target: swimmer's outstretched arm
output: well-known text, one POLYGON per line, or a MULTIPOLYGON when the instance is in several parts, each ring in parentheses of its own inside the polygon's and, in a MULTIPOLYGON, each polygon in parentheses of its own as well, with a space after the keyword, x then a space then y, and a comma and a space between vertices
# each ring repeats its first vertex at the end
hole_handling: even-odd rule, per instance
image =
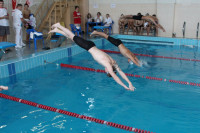
POLYGON ((111 64, 107 65, 107 67, 106 67, 109 73, 117 83, 125 88, 125 89, 130 90, 120 79, 113 71, 113 69, 111 65, 109 65, 111 64))
POLYGON ((149 21, 151 21, 156 27, 161 29, 161 31, 162 29, 164 33, 165 31, 165 30, 161 25, 156 23, 153 17, 149 16, 143 16, 142 19, 149 21))
POLYGON ((130 81, 123 71, 117 66, 119 65, 114 66, 116 67, 116 69, 123 79, 127 81, 125 82, 128 82, 129 86, 129 89, 132 91, 134 91, 135 88, 130 81))

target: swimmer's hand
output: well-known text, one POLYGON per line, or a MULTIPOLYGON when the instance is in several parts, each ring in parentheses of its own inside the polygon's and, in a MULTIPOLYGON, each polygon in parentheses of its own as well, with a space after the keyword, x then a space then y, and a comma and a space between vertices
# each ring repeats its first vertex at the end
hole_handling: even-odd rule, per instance
POLYGON ((125 89, 130 90, 127 86, 124 86, 125 89))
POLYGON ((129 89, 130 91, 134 91, 136 88, 131 84, 129 84, 129 89))
POLYGON ((0 86, 0 91, 4 90, 8 90, 8 87, 6 86, 0 86))

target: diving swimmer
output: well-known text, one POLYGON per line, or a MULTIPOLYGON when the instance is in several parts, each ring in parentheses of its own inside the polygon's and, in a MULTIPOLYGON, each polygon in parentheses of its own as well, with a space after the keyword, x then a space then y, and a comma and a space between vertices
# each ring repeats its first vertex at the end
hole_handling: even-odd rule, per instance
POLYGON ((105 67, 105 71, 106 71, 108 76, 113 77, 113 78, 118 84, 122 86, 126 89, 129 90, 134 91, 135 88, 125 74, 119 67, 115 60, 112 59, 109 55, 102 51, 98 49, 94 43, 94 42, 86 40, 80 37, 76 36, 68 29, 60 25, 60 23, 57 23, 52 26, 52 30, 48 33, 59 33, 69 38, 77 44, 77 45, 86 50, 91 54, 95 61, 96 61, 100 64, 105 67), (129 87, 126 86, 116 74, 116 70, 124 80, 128 83, 129 87))

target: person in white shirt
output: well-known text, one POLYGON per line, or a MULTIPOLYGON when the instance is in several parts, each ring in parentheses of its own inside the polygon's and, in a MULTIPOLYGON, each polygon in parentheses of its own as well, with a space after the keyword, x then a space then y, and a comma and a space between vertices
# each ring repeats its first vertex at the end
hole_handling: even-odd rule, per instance
POLYGON ((87 22, 92 22, 92 16, 89 12, 87 15, 87 22))
POLYGON ((4 8, 4 1, 2 0, 0 0, 0 42, 6 42, 7 40, 7 35, 11 34, 10 33, 9 26, 9 19, 8 21, 9 18, 9 14, 8 16, 7 10, 8 9, 4 8))
MULTIPOLYGON (((106 14, 106 17, 104 22, 104 26, 108 26, 107 27, 111 26, 112 22, 112 19, 111 19, 109 14, 106 14)), ((104 29, 104 32, 107 34, 108 33, 108 29, 104 29)))
POLYGON ((99 22, 97 23, 103 22, 103 17, 102 17, 100 12, 98 12, 96 17, 95 18, 95 22, 99 22))
POLYGON ((35 19, 34 14, 30 14, 30 19, 29 23, 32 27, 34 30, 36 27, 36 17, 35 19))
POLYGON ((22 24, 24 23, 28 23, 23 19, 22 10, 22 4, 18 4, 14 12, 13 13, 13 25, 15 32, 16 36, 15 34, 15 40, 16 46, 14 47, 19 48, 23 48, 21 47, 26 46, 22 41, 22 36, 23 38, 22 33, 22 24))
POLYGON ((104 26, 110 26, 112 23, 112 19, 111 19, 109 14, 106 14, 106 18, 105 21, 104 26))
POLYGON ((89 14, 88 12, 87 16, 87 20, 86 18, 87 23, 85 24, 89 23, 89 28, 88 26, 89 29, 87 30, 92 31, 92 27, 97 25, 96 24, 92 23, 89 22, 94 22, 94 20, 90 12, 89 14))

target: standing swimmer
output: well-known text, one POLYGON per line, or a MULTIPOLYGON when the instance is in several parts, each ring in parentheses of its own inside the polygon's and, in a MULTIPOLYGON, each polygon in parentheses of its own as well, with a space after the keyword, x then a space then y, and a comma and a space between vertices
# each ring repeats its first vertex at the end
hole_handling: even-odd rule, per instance
POLYGON ((122 86, 126 89, 129 90, 134 91, 135 88, 127 77, 124 72, 120 69, 115 60, 112 59, 109 55, 102 51, 97 48, 95 44, 91 41, 88 41, 80 37, 76 36, 68 29, 60 25, 60 23, 57 23, 52 26, 53 31, 52 29, 49 33, 54 33, 56 32, 62 34, 67 37, 74 41, 77 45, 86 50, 93 56, 94 60, 95 60, 100 64, 105 67, 105 70, 108 76, 113 77, 113 78, 118 84, 122 86), (129 85, 129 87, 126 86, 116 74, 116 71, 118 71, 121 76, 129 85))
POLYGON ((124 18, 129 19, 140 20, 144 20, 152 22, 155 26, 159 28, 164 32, 165 32, 165 29, 158 23, 157 18, 156 18, 153 16, 144 16, 140 13, 136 14, 138 15, 128 15, 124 16, 124 18))

